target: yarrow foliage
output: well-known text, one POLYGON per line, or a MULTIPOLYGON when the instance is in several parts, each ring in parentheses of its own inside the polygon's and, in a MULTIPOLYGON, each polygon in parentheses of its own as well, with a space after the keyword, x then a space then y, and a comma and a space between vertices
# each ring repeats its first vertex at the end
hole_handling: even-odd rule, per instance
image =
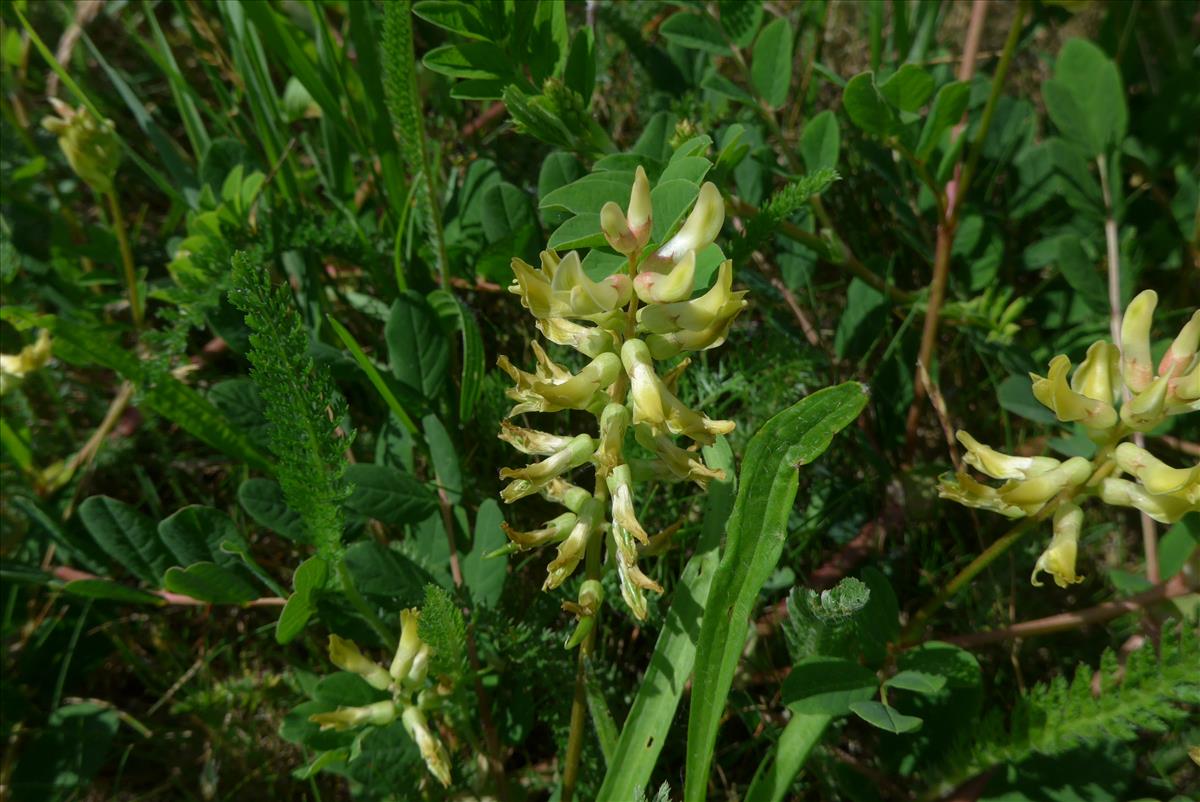
POLYGON ((1109 505, 1134 507, 1160 523, 1171 523, 1200 508, 1200 463, 1180 469, 1167 465, 1144 448, 1125 439, 1136 433, 1149 432, 1169 417, 1200 410, 1200 310, 1193 312, 1155 368, 1151 356, 1150 329, 1158 294, 1148 289, 1132 300, 1122 320, 1120 347, 1102 340, 1092 344, 1083 362, 1074 370, 1067 355, 1054 356, 1045 377, 1031 373, 1033 396, 1065 423, 1080 422, 1098 450, 1091 460, 1075 456, 1063 462, 1053 458, 1009 456, 982 444, 963 430, 956 435, 967 451, 965 462, 990 478, 1007 481, 997 489, 982 483, 963 472, 942 478, 938 495, 965 505, 1017 518, 1048 512, 1054 499, 1060 499, 1053 511, 1053 537, 1034 567, 1031 582, 1039 586, 1038 575, 1047 571, 1061 588, 1083 580, 1075 571, 1078 540, 1084 516, 1076 501, 1091 494, 1109 505))
MULTIPOLYGON (((597 434, 557 435, 504 422, 500 437, 523 453, 545 459, 521 469, 503 469, 500 477, 511 480, 501 494, 508 504, 537 492, 567 510, 530 533, 507 529, 512 551, 557 544, 557 557, 549 564, 545 590, 560 586, 587 555, 599 565, 601 538, 608 532, 608 559, 616 565, 624 601, 638 619, 646 618, 645 590, 661 592, 661 587, 638 568, 638 557, 656 543, 635 517, 634 486, 644 480, 692 481, 702 487, 724 474, 707 466, 697 448, 734 429, 732 421, 713 420, 685 405, 676 394, 677 379, 690 361, 686 358, 661 376, 655 363, 686 352, 706 350, 722 344, 735 317, 745 306, 744 293, 732 291, 732 261, 722 262, 712 287, 696 295, 697 254, 714 242, 724 221, 724 202, 715 184, 703 184, 691 213, 676 234, 646 253, 653 225, 650 186, 645 171, 638 166, 627 209, 608 202, 601 211, 601 226, 608 244, 626 259, 619 271, 597 282, 584 272, 579 254, 542 251, 540 268, 514 258, 515 283, 509 288, 536 319, 536 326, 548 341, 573 348, 592 360, 576 374, 555 363, 537 342, 532 346, 538 364, 532 374, 519 369, 503 356, 498 364, 516 383, 507 393, 516 403, 507 415, 584 409, 597 417, 597 434), (568 482, 567 474, 586 465, 595 469, 595 488, 590 491, 568 482), (628 434, 655 456, 650 460, 633 459, 624 452, 628 434), (685 447, 675 440, 681 436, 693 443, 685 447)), ((588 581, 571 609, 586 619, 600 602, 599 583, 588 581)))

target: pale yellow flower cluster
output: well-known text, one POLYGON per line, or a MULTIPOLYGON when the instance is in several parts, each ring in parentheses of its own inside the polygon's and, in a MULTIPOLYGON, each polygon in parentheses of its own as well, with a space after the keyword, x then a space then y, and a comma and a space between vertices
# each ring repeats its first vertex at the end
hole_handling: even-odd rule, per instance
POLYGON ((121 159, 120 145, 112 121, 103 118, 97 119, 84 105, 75 110, 57 98, 49 98, 57 116, 43 117, 42 126, 57 136, 60 148, 74 171, 81 179, 99 193, 107 193, 113 190, 113 180, 121 159))
POLYGON ((385 726, 400 718, 406 731, 416 744, 430 772, 447 788, 451 782, 450 763, 446 750, 437 735, 429 726, 426 713, 437 707, 440 695, 436 688, 427 687, 430 647, 421 640, 419 634, 419 610, 409 609, 401 612, 401 638, 392 662, 387 669, 366 657, 353 642, 330 634, 328 647, 331 661, 340 669, 357 674, 375 689, 391 693, 392 698, 359 707, 339 707, 334 711, 312 715, 309 720, 325 729, 342 731, 362 726, 385 726))
POLYGON ((1200 510, 1200 463, 1183 469, 1169 466, 1133 442, 1121 442, 1129 435, 1151 431, 1169 416, 1200 410, 1200 311, 1194 312, 1155 367, 1151 357, 1150 331, 1158 294, 1147 289, 1131 302, 1122 321, 1120 347, 1105 341, 1095 342, 1073 374, 1070 359, 1062 354, 1051 360, 1046 377, 1031 373, 1033 396, 1065 423, 1079 422, 1098 447, 1094 459, 1074 457, 1062 462, 1054 458, 1009 456, 980 443, 963 430, 956 437, 968 451, 963 461, 986 476, 1006 482, 998 488, 983 484, 964 472, 941 479, 939 495, 964 505, 989 510, 1014 518, 1038 514, 1048 502, 1065 493, 1054 513, 1054 537, 1035 565, 1032 580, 1038 586, 1038 573, 1049 572, 1061 588, 1082 580, 1074 571, 1083 511, 1071 500, 1090 494, 1111 505, 1133 507, 1162 523, 1173 523, 1191 511, 1200 510))
MULTIPOLYGON (((714 421, 683 403, 676 394, 676 384, 689 359, 660 375, 654 361, 720 346, 737 314, 746 306, 745 293, 732 291, 732 263, 724 260, 710 289, 696 296, 697 257, 717 238, 724 220, 724 204, 716 185, 705 183, 679 232, 645 255, 653 224, 650 185, 644 170, 638 166, 627 210, 610 201, 601 209, 601 228, 610 246, 627 260, 622 269, 596 282, 588 276, 578 253, 542 252, 539 268, 514 258, 515 281, 510 289, 536 319, 536 326, 548 341, 573 348, 592 360, 575 374, 556 363, 534 342, 535 372, 520 371, 504 356, 497 363, 516 383, 507 393, 515 403, 508 415, 583 409, 597 417, 597 434, 555 435, 504 422, 500 437, 525 454, 545 458, 522 469, 502 469, 500 477, 511 480, 501 493, 507 503, 537 493, 567 510, 530 533, 506 528, 515 551, 556 544, 558 553, 549 566, 544 589, 559 587, 593 548, 598 558, 601 537, 609 533, 608 559, 616 566, 625 603, 639 620, 648 614, 644 592, 662 589, 639 569, 638 557, 653 540, 635 516, 634 483, 648 479, 695 482, 702 487, 722 473, 707 466, 697 448, 734 429, 732 421, 714 421), (592 492, 567 482, 569 472, 587 465, 596 471, 592 492), (654 457, 638 460, 625 454, 626 436, 632 437, 654 457), (691 446, 677 444, 676 437, 688 438, 691 446)), ((571 607, 589 612, 597 605, 595 583, 587 585, 588 598, 571 607)))

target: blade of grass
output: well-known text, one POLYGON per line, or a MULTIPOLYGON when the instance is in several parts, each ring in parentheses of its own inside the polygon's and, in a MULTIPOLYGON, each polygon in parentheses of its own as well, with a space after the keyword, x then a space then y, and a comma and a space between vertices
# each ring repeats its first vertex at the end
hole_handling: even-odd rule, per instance
POLYGON ((384 380, 378 370, 366 355, 351 333, 338 321, 333 316, 326 316, 331 326, 392 412, 412 434, 419 435, 418 429, 412 419, 404 409, 384 380))

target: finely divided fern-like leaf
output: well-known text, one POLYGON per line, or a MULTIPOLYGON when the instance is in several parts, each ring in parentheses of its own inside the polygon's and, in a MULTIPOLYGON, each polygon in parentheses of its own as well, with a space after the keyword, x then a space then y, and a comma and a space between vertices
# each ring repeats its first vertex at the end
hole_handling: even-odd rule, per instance
POLYGON ((430 670, 435 674, 455 678, 465 674, 466 625, 461 611, 450 594, 439 586, 426 585, 424 602, 421 609, 420 628, 420 639, 430 646, 431 654, 430 670))
POLYGON ((234 287, 229 298, 243 313, 251 332, 249 357, 252 367, 251 375, 262 397, 270 426, 269 443, 279 462, 277 476, 288 504, 300 514, 320 556, 333 563, 340 557, 343 526, 343 505, 351 491, 344 477, 346 465, 345 452, 351 440, 337 429, 346 414, 346 404, 337 392, 327 370, 316 365, 308 354, 309 338, 285 287, 273 288, 268 272, 242 251, 233 255, 234 287))
POLYGON ((748 221, 744 235, 735 245, 735 261, 743 259, 770 237, 777 227, 791 215, 805 205, 812 196, 820 194, 840 178, 838 171, 828 168, 821 168, 790 183, 775 193, 754 217, 748 221))
POLYGON ((1142 731, 1160 732, 1190 715, 1188 708, 1200 704, 1200 644, 1194 626, 1186 623, 1176 628, 1164 627, 1159 653, 1149 644, 1129 655, 1123 670, 1111 649, 1101 657, 1099 695, 1093 696, 1094 671, 1082 664, 1069 684, 1063 676, 1035 688, 1014 707, 1006 726, 1003 714, 995 710, 976 726, 974 743, 951 754, 938 775, 938 786, 943 793, 991 767, 1003 763, 1017 763, 1035 753, 1053 754, 1098 741, 1130 741, 1142 731))

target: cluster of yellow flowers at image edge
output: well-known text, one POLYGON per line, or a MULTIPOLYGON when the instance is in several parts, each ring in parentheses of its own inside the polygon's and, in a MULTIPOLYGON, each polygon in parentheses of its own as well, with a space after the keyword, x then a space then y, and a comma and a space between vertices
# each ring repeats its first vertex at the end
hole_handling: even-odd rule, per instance
POLYGON ((428 674, 430 648, 419 636, 419 610, 409 609, 401 612, 401 635, 398 647, 390 666, 386 669, 363 655, 355 643, 330 634, 328 647, 331 661, 340 669, 357 674, 375 689, 391 693, 393 698, 360 707, 340 707, 333 711, 311 715, 309 720, 325 729, 343 731, 361 726, 387 726, 399 717, 406 731, 416 744, 430 772, 447 788, 451 781, 449 757, 439 738, 429 727, 426 713, 438 706, 441 694, 438 687, 429 687, 428 674))
MULTIPOLYGON (((524 413, 586 410, 597 418, 597 434, 557 435, 504 422, 500 437, 525 454, 545 458, 522 469, 502 469, 501 477, 510 480, 501 495, 507 503, 538 493, 567 510, 532 532, 506 529, 514 551, 557 544, 557 555, 549 565, 545 589, 557 588, 572 574, 595 540, 608 534, 608 558, 615 563, 625 603, 639 620, 647 615, 645 591, 661 592, 661 587, 639 570, 638 554, 655 550, 671 531, 651 539, 634 514, 634 483, 647 480, 692 481, 703 487, 724 474, 707 466, 697 448, 734 429, 734 422, 713 420, 685 405, 676 395, 676 384, 689 359, 660 375, 654 361, 721 345, 735 317, 745 307, 744 292, 732 292, 732 262, 721 262, 711 288, 696 296, 697 257, 714 242, 724 221, 724 204, 716 185, 705 183, 681 229, 658 248, 644 255, 653 229, 650 186, 644 169, 637 167, 627 210, 610 201, 601 210, 601 228, 610 246, 627 259, 621 269, 597 282, 588 277, 578 253, 542 252, 539 268, 514 258, 515 281, 510 289, 535 318, 538 330, 548 341, 575 349, 591 361, 575 374, 554 362, 536 341, 532 347, 537 363, 533 374, 518 369, 504 356, 497 363, 516 383, 507 393, 515 403, 507 418, 524 413), (595 490, 590 492, 565 480, 569 471, 587 465, 595 468, 595 490), (637 460, 624 453, 628 432, 652 457, 637 460), (693 445, 682 447, 675 437, 686 437, 693 445)), ((567 605, 581 615, 593 614, 601 599, 597 582, 586 582, 577 605, 567 605)))
POLYGON ((1155 368, 1151 354, 1150 331, 1158 294, 1148 289, 1132 300, 1122 320, 1120 348, 1104 340, 1092 343, 1083 362, 1072 372, 1071 359, 1061 354, 1051 360, 1046 377, 1031 373, 1033 396, 1065 423, 1080 423, 1098 449, 1092 460, 1076 456, 1061 462, 1055 458, 1009 456, 980 443, 963 430, 956 437, 967 450, 965 462, 990 478, 1007 481, 998 488, 981 483, 964 472, 941 480, 939 495, 965 505, 997 512, 1012 518, 1037 514, 1047 503, 1064 492, 1069 495, 1054 511, 1052 540, 1035 565, 1031 582, 1039 586, 1038 574, 1047 571, 1061 588, 1083 580, 1075 571, 1078 540, 1084 517, 1081 508, 1072 501, 1084 494, 1095 495, 1106 504, 1136 508, 1158 522, 1171 523, 1200 508, 1200 463, 1186 468, 1171 467, 1134 442, 1121 442, 1132 434, 1149 432, 1170 416, 1200 410, 1200 310, 1193 312, 1155 368))
POLYGON ((27 376, 45 366, 52 356, 52 343, 49 330, 42 329, 34 343, 23 347, 17 354, 0 354, 0 396, 4 395, 21 384, 27 376))

